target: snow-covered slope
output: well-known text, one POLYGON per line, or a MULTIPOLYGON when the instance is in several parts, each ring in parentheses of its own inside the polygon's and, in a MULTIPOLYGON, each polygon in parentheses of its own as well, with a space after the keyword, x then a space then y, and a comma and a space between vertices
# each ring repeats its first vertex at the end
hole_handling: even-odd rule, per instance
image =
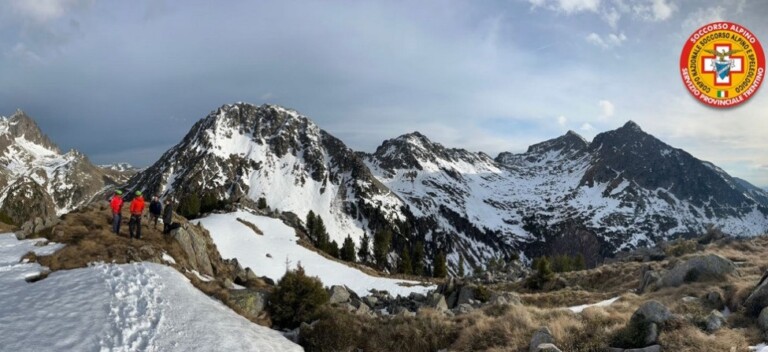
POLYGON ((193 195, 206 199, 226 202, 265 199, 268 206, 281 211, 293 212, 303 219, 310 210, 322 217, 332 240, 341 243, 348 234, 356 241, 365 233, 401 216, 399 209, 402 202, 374 179, 359 157, 340 141, 322 130, 310 120, 294 111, 271 105, 256 106, 242 103, 223 106, 195 124, 185 138, 162 156, 160 160, 130 181, 131 187, 181 199, 193 195))
POLYGON ((308 275, 319 277, 325 286, 338 285, 345 285, 361 296, 367 295, 370 289, 385 290, 394 295, 408 296, 412 292, 426 293, 435 286, 422 286, 415 282, 370 276, 346 265, 329 259, 296 243, 297 239, 294 229, 276 219, 255 215, 245 211, 224 214, 213 214, 200 220, 203 226, 208 230, 223 258, 236 258, 244 267, 249 267, 258 275, 278 280, 285 274, 287 267, 294 268, 300 263, 308 275), (252 224, 262 231, 264 235, 260 235, 236 219, 240 218, 252 224))
POLYGON ((247 351, 302 351, 300 347, 285 339, 280 333, 252 323, 196 289, 185 277, 170 267, 151 263, 117 264, 97 264, 87 268, 55 272, 45 279, 34 283, 28 283, 23 279, 42 270, 38 264, 19 263, 19 258, 28 251, 44 254, 58 249, 57 245, 38 247, 33 245, 35 240, 19 241, 11 234, 2 234, 0 238, 0 300, 0 349, 10 351, 247 351))
POLYGON ((0 211, 19 224, 33 217, 44 217, 64 214, 91 200, 94 195, 115 181, 98 168, 90 163, 86 156, 76 150, 64 153, 46 136, 42 133, 34 121, 22 111, 18 111, 8 118, 0 117, 0 165, 3 169, 0 173, 0 211), (24 206, 19 206, 22 199, 24 206))

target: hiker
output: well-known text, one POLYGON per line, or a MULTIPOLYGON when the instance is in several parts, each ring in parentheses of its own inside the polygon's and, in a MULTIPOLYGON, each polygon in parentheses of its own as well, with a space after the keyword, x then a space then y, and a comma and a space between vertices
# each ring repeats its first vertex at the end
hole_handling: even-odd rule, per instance
POLYGON ((162 211, 162 205, 157 196, 153 196, 152 200, 149 205, 150 221, 153 221, 153 229, 156 229, 158 221, 158 219, 161 215, 162 211))
POLYGON ((170 198, 165 200, 165 206, 163 212, 163 223, 164 227, 163 230, 163 234, 168 234, 171 230, 173 214, 173 203, 170 198))
POLYGON ((141 219, 145 205, 144 199, 143 199, 141 191, 136 191, 133 199, 130 204, 130 212, 131 214, 129 222, 129 230, 131 240, 134 236, 138 239, 142 238, 141 237, 141 219))
POLYGON ((111 200, 111 206, 113 217, 113 232, 119 236, 119 232, 122 218, 121 210, 123 203, 122 195, 122 191, 118 189, 115 193, 111 200))

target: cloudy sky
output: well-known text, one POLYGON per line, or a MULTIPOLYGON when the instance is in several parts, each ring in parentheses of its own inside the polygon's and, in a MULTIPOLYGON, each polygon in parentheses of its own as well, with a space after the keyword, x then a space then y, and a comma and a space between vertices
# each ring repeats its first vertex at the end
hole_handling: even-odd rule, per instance
POLYGON ((126 161, 145 167, 183 137, 193 123, 221 105, 237 101, 279 104, 296 109, 357 150, 373 151, 383 140, 416 130, 445 145, 494 154, 503 151, 521 152, 531 144, 574 130, 588 139, 633 119, 647 132, 758 185, 768 186, 768 88, 764 87, 750 102, 729 110, 716 110, 700 104, 687 93, 677 71, 679 56, 687 36, 703 24, 716 20, 729 20, 746 26, 768 46, 768 2, 761 0, 582 0, 432 1, 185 1, 1 0, 0 5, 0 115, 10 115, 19 107, 36 119, 43 130, 64 149, 78 148, 98 163, 126 161))

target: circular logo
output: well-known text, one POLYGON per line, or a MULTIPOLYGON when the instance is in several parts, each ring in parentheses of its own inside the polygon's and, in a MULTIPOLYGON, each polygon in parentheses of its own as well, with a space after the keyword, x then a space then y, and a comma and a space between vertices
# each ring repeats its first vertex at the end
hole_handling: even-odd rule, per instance
POLYGON ((719 108, 733 107, 742 103, 753 97, 764 79, 765 71, 765 57, 761 44, 752 32, 740 25, 729 22, 714 22, 701 27, 688 38, 680 57, 680 68, 683 81, 686 87, 695 98, 707 105, 719 108))

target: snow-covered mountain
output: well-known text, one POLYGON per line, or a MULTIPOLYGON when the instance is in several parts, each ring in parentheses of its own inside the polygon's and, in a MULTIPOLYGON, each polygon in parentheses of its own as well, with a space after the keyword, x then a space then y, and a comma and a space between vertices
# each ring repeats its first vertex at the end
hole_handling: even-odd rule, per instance
POLYGON ((533 145, 524 154, 502 153, 494 159, 485 154, 443 147, 417 132, 387 140, 373 153, 356 153, 300 114, 278 106, 237 103, 223 106, 195 124, 186 137, 155 164, 132 179, 131 186, 180 198, 191 195, 229 202, 264 198, 273 209, 293 212, 302 218, 310 209, 322 216, 333 239, 339 241, 350 233, 354 238, 386 224, 406 231, 404 237, 426 241, 428 251, 445 250, 454 268, 462 256, 471 266, 483 266, 492 258, 521 254, 526 257, 557 253, 584 254, 591 265, 620 250, 649 245, 658 240, 701 234, 710 223, 733 235, 755 235, 768 231, 768 194, 681 150, 666 145, 631 122, 618 129, 597 135, 591 143, 572 131, 560 137, 533 145))
POLYGON ((36 216, 45 217, 59 215, 70 211, 90 201, 92 197, 108 185, 114 184, 115 180, 91 163, 86 156, 74 149, 64 153, 42 132, 34 121, 19 109, 13 116, 0 118, 0 163, 3 167, 0 171, 0 212, 16 223, 20 223, 36 216))
POLYGON ((341 142, 295 111, 272 105, 257 106, 241 103, 223 106, 196 123, 182 141, 168 151, 154 164, 130 180, 130 189, 139 188, 153 194, 169 195, 181 200, 191 196, 220 201, 231 202, 264 198, 270 208, 296 213, 302 220, 310 210, 321 216, 332 239, 340 243, 349 234, 356 240, 366 233, 403 216, 399 210, 402 202, 374 178, 359 156, 341 142))
POLYGON ((109 164, 99 165, 97 166, 117 184, 124 184, 132 177, 142 170, 128 163, 116 163, 114 164, 109 164))
POLYGON ((638 125, 631 121, 619 129, 599 134, 591 143, 571 131, 560 137, 531 146, 524 154, 501 153, 494 161, 484 154, 446 148, 415 132, 384 142, 366 161, 376 177, 405 201, 417 217, 433 219, 436 232, 447 233, 454 253, 460 253, 471 261, 483 262, 492 256, 505 254, 510 250, 521 250, 528 256, 560 253, 583 254, 593 263, 620 250, 649 245, 661 239, 701 234, 709 223, 720 226, 725 232, 737 235, 756 235, 768 231, 768 193, 730 175, 708 162, 699 160, 684 151, 669 146, 641 130, 638 125))

